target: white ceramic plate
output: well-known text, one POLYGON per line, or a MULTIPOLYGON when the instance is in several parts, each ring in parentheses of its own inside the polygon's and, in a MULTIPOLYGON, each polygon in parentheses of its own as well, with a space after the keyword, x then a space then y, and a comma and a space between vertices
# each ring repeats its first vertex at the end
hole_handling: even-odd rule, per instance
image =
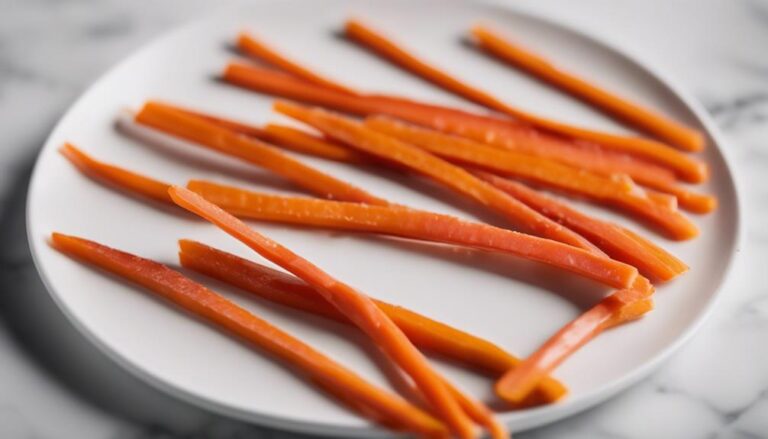
MULTIPOLYGON (((588 126, 622 131, 610 120, 567 97, 476 52, 460 42, 468 27, 477 20, 487 21, 571 69, 708 133, 708 149, 702 156, 711 165, 713 178, 700 189, 717 195, 722 205, 715 214, 695 218, 703 233, 699 239, 685 243, 666 242, 651 232, 647 233, 690 264, 692 271, 681 279, 658 289, 657 310, 641 321, 604 334, 574 356, 556 372, 571 388, 571 395, 559 404, 500 416, 515 430, 538 426, 581 410, 609 397, 642 377, 691 335, 711 307, 737 246, 739 216, 736 192, 716 131, 698 106, 642 64, 593 39, 550 22, 497 7, 445 1, 412 2, 383 0, 366 2, 336 1, 319 3, 273 2, 205 20, 172 32, 127 59, 92 86, 61 120, 41 152, 31 184, 28 208, 29 237, 38 269, 53 297, 78 328, 121 365, 172 394, 224 414, 279 428, 342 436, 373 436, 387 434, 343 409, 273 361, 129 285, 81 265, 50 249, 46 239, 53 230, 78 235, 175 266, 178 238, 193 238, 251 258, 255 256, 214 227, 122 195, 84 178, 55 151, 67 139, 96 157, 170 182, 183 183, 192 176, 272 191, 291 191, 285 184, 261 171, 182 142, 150 146, 117 132, 113 124, 123 108, 136 107, 146 98, 159 98, 256 123, 272 120, 270 98, 222 84, 212 79, 234 55, 226 48, 240 29, 248 29, 318 70, 362 89, 403 94, 456 105, 471 106, 386 64, 336 36, 345 16, 363 17, 455 73, 533 111, 588 126)), ((505 257, 368 236, 256 224, 257 228, 370 295, 398 303, 490 339, 517 354, 525 356, 558 328, 606 292, 593 284, 505 257)), ((213 287, 380 384, 387 383, 355 330, 266 304, 210 281, 213 287)), ((429 185, 384 172, 371 173, 320 160, 306 161, 397 202, 467 217, 479 214, 472 207, 429 185)), ((490 380, 445 363, 437 366, 471 392, 490 398, 490 380)), ((599 210, 599 215, 642 227, 599 210)))

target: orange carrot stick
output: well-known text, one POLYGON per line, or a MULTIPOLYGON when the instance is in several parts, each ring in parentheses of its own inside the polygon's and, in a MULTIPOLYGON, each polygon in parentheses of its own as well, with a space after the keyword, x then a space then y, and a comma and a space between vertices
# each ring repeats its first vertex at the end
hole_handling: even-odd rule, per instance
POLYGON ((715 196, 707 194, 702 194, 691 191, 679 185, 667 182, 653 180, 649 181, 645 181, 644 185, 652 189, 675 196, 680 207, 686 210, 694 213, 705 214, 714 211, 717 207, 718 202, 715 196))
POLYGON ((436 242, 507 253, 567 270, 610 286, 622 288, 632 285, 637 272, 635 268, 617 261, 562 243, 491 226, 486 224, 461 220, 455 217, 398 206, 379 206, 263 194, 203 181, 191 180, 187 187, 227 211, 241 218, 245 218, 336 229, 370 232, 413 239, 436 242))
POLYGON ((646 240, 639 240, 637 234, 627 233, 627 229, 612 223, 591 217, 552 198, 547 197, 524 185, 483 171, 474 171, 475 175, 520 200, 541 213, 564 224, 589 239, 609 255, 613 259, 621 261, 638 268, 641 274, 662 281, 667 281, 687 271, 688 267, 670 254, 646 240))
POLYGON ((91 177, 108 183, 114 186, 158 201, 170 203, 171 201, 168 192, 170 185, 118 167, 104 163, 94 159, 70 143, 65 143, 60 149, 61 154, 63 155, 82 172, 91 177))
POLYGON ((216 293, 159 263, 101 245, 81 238, 52 233, 52 245, 59 251, 89 264, 96 266, 146 288, 161 297, 202 318, 242 338, 299 369, 311 379, 350 396, 353 400, 383 415, 385 419, 406 427, 411 431, 429 437, 436 435, 445 435, 446 431, 442 424, 410 403, 384 389, 378 388, 323 354, 216 293))
POLYGON ((501 399, 513 403, 521 401, 531 392, 543 377, 550 373, 569 356, 605 329, 622 322, 617 316, 623 319, 633 319, 652 309, 652 302, 647 298, 653 293, 653 287, 643 278, 638 278, 636 288, 621 290, 609 295, 589 310, 563 327, 518 367, 510 371, 497 381, 495 388, 496 393, 501 399))
POLYGON ((382 159, 397 163, 429 177, 454 191, 472 199, 489 208, 503 215, 518 227, 531 231, 540 236, 554 239, 574 246, 600 252, 583 237, 539 214, 518 201, 473 176, 464 170, 418 148, 368 129, 364 125, 317 108, 310 108, 284 102, 277 102, 274 108, 281 113, 297 119, 312 126, 325 134, 354 148, 382 159))
POLYGON ((435 372, 423 356, 411 343, 398 327, 368 297, 329 275, 313 264, 274 241, 260 234, 237 219, 193 192, 174 185, 169 191, 171 197, 177 204, 209 221, 239 240, 264 257, 277 264, 314 287, 330 303, 370 337, 387 356, 414 380, 417 386, 431 406, 453 433, 463 438, 473 438, 475 434, 473 424, 444 383, 442 378, 435 372))
POLYGON ((564 70, 543 57, 506 39, 499 34, 483 26, 474 26, 471 31, 478 45, 489 53, 506 62, 512 64, 553 85, 614 116, 687 151, 701 151, 704 147, 704 139, 700 132, 633 102, 619 96, 597 85, 564 70))
POLYGON ((696 182, 705 180, 708 175, 705 164, 680 154, 665 145, 644 138, 624 136, 597 131, 571 125, 534 115, 509 105, 488 93, 476 88, 421 60, 381 34, 355 20, 350 20, 346 22, 345 34, 367 48, 372 50, 403 68, 442 88, 488 108, 508 115, 537 127, 571 138, 589 141, 611 148, 644 156, 656 160, 664 160, 665 165, 672 166, 684 177, 696 182))
POLYGON ((411 125, 380 116, 366 118, 365 123, 369 128, 419 147, 442 158, 462 164, 480 167, 520 178, 553 188, 584 196, 601 201, 612 198, 615 194, 623 194, 632 190, 632 185, 623 180, 611 179, 538 157, 511 151, 506 151, 466 139, 411 125))
POLYGON ((231 63, 223 72, 223 79, 230 83, 256 91, 308 103, 324 106, 335 110, 357 115, 385 114, 446 133, 465 137, 497 147, 532 154, 580 168, 610 175, 617 173, 629 175, 638 182, 655 182, 667 184, 675 182, 675 175, 670 170, 643 160, 590 145, 576 145, 563 139, 515 122, 424 103, 404 99, 379 96, 350 95, 333 91, 271 70, 231 63))
POLYGON ((196 143, 267 169, 316 194, 328 198, 372 204, 388 204, 385 200, 374 196, 361 189, 333 177, 300 162, 286 155, 277 149, 265 143, 232 132, 206 120, 178 110, 172 106, 155 102, 148 102, 135 117, 136 122, 196 143))
POLYGON ((337 143, 319 136, 312 134, 300 129, 278 124, 267 124, 264 128, 264 140, 293 151, 341 162, 359 164, 369 161, 362 155, 337 143))
MULTIPOLYGON (((323 299, 315 289, 295 277, 194 241, 181 240, 179 257, 182 266, 235 286, 263 298, 286 306, 346 323, 352 323, 323 299)), ((435 352, 457 361, 469 364, 483 371, 501 375, 516 365, 521 361, 492 343, 404 308, 373 299, 378 307, 382 309, 417 347, 435 352)), ((553 402, 565 394, 566 388, 554 378, 546 377, 532 394, 531 402, 553 402)))
POLYGON ((355 92, 349 88, 320 75, 280 54, 280 53, 257 40, 251 35, 245 32, 241 32, 238 36, 237 43, 237 47, 246 54, 252 57, 263 61, 300 78, 316 84, 325 87, 344 93, 354 94, 355 92))

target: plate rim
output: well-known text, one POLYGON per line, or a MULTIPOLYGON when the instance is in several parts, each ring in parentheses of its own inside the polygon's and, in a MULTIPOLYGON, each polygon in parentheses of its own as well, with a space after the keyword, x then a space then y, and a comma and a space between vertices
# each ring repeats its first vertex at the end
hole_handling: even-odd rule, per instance
MULTIPOLYGON (((475 0, 475 6, 518 16, 523 19, 536 21, 547 27, 556 28, 580 37, 589 43, 620 57, 647 73, 674 94, 687 108, 715 141, 718 153, 721 157, 733 188, 734 216, 734 238, 729 257, 722 276, 701 311, 673 341, 652 357, 622 376, 599 387, 581 394, 566 405, 558 404, 528 409, 528 416, 518 421, 515 431, 519 432, 542 426, 577 414, 613 397, 646 377, 664 363, 699 331, 723 296, 723 287, 729 282, 740 254, 744 239, 742 190, 738 174, 733 171, 733 159, 720 130, 703 106, 674 79, 633 49, 616 44, 596 33, 558 19, 547 17, 538 12, 496 0, 475 0)), ((239 5, 221 8, 206 16, 201 16, 175 26, 151 39, 108 68, 89 84, 67 108, 47 137, 37 155, 27 188, 27 198, 25 208, 25 222, 27 239, 34 266, 48 294, 61 312, 77 331, 120 367, 159 390, 192 405, 229 417, 280 430, 327 436, 378 438, 392 437, 392 433, 373 424, 360 427, 339 426, 331 423, 297 420, 245 410, 168 383, 150 373, 112 349, 79 321, 60 298, 48 277, 38 254, 38 241, 32 233, 32 215, 31 202, 39 176, 39 169, 43 154, 73 111, 92 94, 93 89, 125 65, 176 35, 215 19, 228 16, 239 10, 262 8, 270 4, 296 3, 300 0, 263 0, 248 6, 239 5)), ((454 4, 463 4, 462 0, 447 0, 454 4)))

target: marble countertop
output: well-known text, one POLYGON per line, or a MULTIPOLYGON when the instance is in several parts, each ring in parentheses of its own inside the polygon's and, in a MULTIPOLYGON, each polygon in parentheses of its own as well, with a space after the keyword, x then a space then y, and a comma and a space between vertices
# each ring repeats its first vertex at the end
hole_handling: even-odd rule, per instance
MULTIPOLYGON (((170 27, 217 9, 249 3, 245 0, 209 1, 201 0, 119 1, 0 0, 0 151, 0 307, 0 438, 142 439, 147 438, 293 438, 297 436, 262 429, 213 415, 164 395, 122 371, 82 338, 60 313, 44 289, 33 266, 26 241, 24 220, 25 192, 35 156, 52 127, 73 100, 106 68, 170 27)), ((768 438, 768 272, 765 260, 768 249, 768 117, 768 0, 673 0, 663 1, 619 0, 521 0, 514 5, 587 30, 644 57, 667 72, 704 104, 724 133, 740 180, 744 204, 746 240, 717 310, 693 340, 649 378, 601 406, 549 426, 515 436, 527 438, 768 438)))

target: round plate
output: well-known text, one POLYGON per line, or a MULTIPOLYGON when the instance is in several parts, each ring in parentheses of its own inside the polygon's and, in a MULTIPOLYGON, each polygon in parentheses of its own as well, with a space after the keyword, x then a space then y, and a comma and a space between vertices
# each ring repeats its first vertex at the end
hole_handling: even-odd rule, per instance
MULTIPOLYGON (((362 17, 456 74, 534 112, 584 125, 618 131, 623 129, 604 116, 462 44, 467 28, 477 20, 488 22, 571 69, 707 133, 709 147, 702 156, 712 168, 712 180, 699 189, 716 194, 722 203, 715 214, 693 217, 703 232, 698 239, 683 243, 668 242, 635 223, 602 210, 594 211, 643 231, 691 265, 689 274, 658 289, 656 310, 641 321, 606 332, 567 361, 556 373, 571 389, 570 397, 555 405, 499 415, 511 428, 519 430, 547 423, 597 403, 639 379, 690 336, 711 307, 737 247, 739 210, 734 183, 723 155, 721 141, 700 107, 642 64, 589 37, 538 18, 488 5, 439 1, 380 1, 330 1, 318 7, 301 2, 274 2, 218 16, 176 30, 125 60, 91 87, 60 121, 40 154, 29 191, 28 236, 42 278, 61 309, 83 333, 121 365, 172 394, 218 412, 273 427, 342 436, 379 436, 387 434, 341 407, 275 361, 132 286, 84 266, 52 250, 46 241, 52 230, 81 236, 175 266, 178 238, 192 238, 254 259, 260 258, 212 226, 165 208, 140 201, 95 183, 78 173, 56 150, 65 141, 72 141, 95 157, 170 182, 182 184, 191 178, 204 178, 266 191, 290 192, 292 188, 267 173, 183 142, 139 141, 135 128, 115 129, 118 114, 153 97, 258 124, 274 119, 269 98, 221 83, 214 78, 234 55, 228 48, 239 30, 247 29, 318 70, 364 90, 396 93, 469 108, 473 107, 387 64, 336 36, 346 16, 362 17)), ((403 305, 489 339, 521 356, 528 354, 557 329, 607 292, 594 284, 510 257, 378 237, 253 223, 255 227, 372 296, 403 305)), ((205 279, 209 285, 381 385, 388 385, 379 360, 356 330, 266 303, 205 279)), ((305 161, 397 202, 471 218, 489 219, 471 205, 427 183, 379 170, 361 169, 302 156, 305 161)), ((437 366, 469 392, 491 399, 491 380, 437 359, 437 366)))

